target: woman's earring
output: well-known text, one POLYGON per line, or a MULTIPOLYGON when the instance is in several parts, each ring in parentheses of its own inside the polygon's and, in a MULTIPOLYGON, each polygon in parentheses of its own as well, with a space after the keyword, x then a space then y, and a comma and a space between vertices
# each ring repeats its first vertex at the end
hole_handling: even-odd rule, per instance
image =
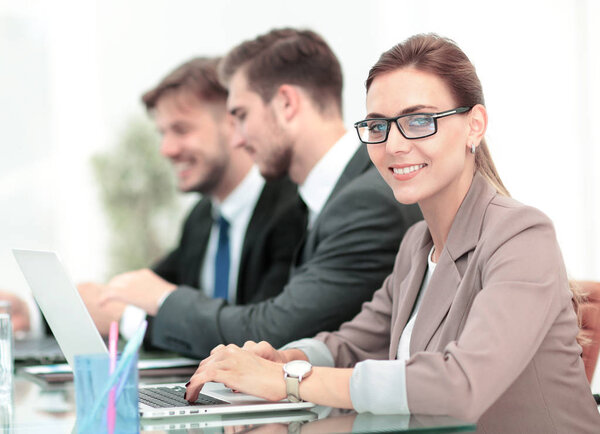
POLYGON ((476 148, 473 142, 471 145, 471 148, 470 149, 472 154, 475 154, 476 150, 476 148))

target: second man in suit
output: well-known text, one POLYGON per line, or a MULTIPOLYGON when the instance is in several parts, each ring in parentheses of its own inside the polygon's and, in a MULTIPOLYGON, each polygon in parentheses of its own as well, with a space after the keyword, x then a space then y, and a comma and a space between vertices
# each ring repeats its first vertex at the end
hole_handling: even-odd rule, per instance
MULTIPOLYGON (((183 192, 200 192, 203 196, 186 219, 179 246, 150 269, 136 270, 116 276, 105 287, 93 284, 80 285, 80 291, 100 331, 105 334, 111 320, 120 319, 122 333, 126 336, 132 333, 144 317, 150 317, 147 341, 153 345, 152 333, 171 333, 160 329, 167 323, 162 316, 172 316, 183 324, 195 315, 193 301, 199 292, 221 305, 254 303, 277 295, 287 282, 294 249, 305 230, 305 211, 299 206, 296 186, 287 179, 266 183, 245 151, 232 148, 233 120, 225 108, 227 90, 218 82, 216 67, 219 59, 197 58, 185 63, 170 73, 154 88, 143 95, 143 101, 162 135, 160 152, 172 162, 176 172, 179 189, 183 192), (176 312, 161 307, 168 298, 168 306, 177 305, 176 312), (116 293, 119 301, 108 301, 116 293)), ((183 350, 191 345, 182 334, 176 347, 162 344, 166 349, 183 350)))

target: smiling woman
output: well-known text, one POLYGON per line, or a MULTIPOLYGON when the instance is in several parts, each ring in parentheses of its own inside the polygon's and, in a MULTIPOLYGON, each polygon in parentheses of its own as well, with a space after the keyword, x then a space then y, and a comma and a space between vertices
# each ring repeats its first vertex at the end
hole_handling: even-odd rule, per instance
POLYGON ((418 203, 426 220, 411 227, 402 241, 393 272, 360 313, 337 331, 321 333, 314 338, 294 342, 278 351, 266 343, 214 348, 210 357, 202 362, 187 389, 187 399, 194 400, 205 381, 219 381, 238 390, 271 399, 300 398, 320 404, 378 413, 412 413, 448 415, 476 422, 481 433, 524 432, 597 432, 600 417, 588 385, 577 341, 578 325, 563 261, 551 220, 538 210, 510 199, 495 169, 484 140, 488 120, 481 86, 472 63, 453 41, 432 34, 417 35, 385 52, 370 72, 367 82, 367 119, 356 124, 360 139, 365 142, 372 160, 400 203, 418 203), (308 360, 315 367, 305 364, 301 376, 293 376, 284 364, 294 360, 308 360))

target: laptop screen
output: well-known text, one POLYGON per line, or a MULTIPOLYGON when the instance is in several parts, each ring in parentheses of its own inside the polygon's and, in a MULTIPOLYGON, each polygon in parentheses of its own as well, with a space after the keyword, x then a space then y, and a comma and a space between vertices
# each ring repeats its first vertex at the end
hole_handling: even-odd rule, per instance
POLYGON ((73 367, 75 354, 95 354, 107 353, 107 349, 77 290, 56 253, 47 251, 19 250, 13 248, 13 253, 22 272, 34 296, 68 363, 73 367))

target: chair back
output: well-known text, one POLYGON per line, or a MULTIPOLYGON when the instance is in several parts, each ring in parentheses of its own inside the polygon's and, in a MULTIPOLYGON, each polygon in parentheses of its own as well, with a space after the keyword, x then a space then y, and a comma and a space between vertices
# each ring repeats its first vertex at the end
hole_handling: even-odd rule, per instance
POLYGON ((588 341, 583 346, 583 350, 582 355, 588 380, 591 383, 600 352, 600 282, 584 281, 577 281, 576 284, 581 288, 587 299, 586 302, 580 305, 582 326, 582 335, 588 341))

